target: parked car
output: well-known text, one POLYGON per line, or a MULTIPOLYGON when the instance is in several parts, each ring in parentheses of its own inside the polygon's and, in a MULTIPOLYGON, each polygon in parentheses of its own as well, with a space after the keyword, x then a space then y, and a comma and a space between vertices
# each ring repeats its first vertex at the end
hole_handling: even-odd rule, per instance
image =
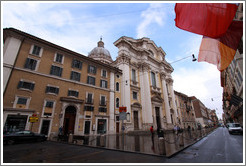
POLYGON ((9 145, 11 144, 25 142, 37 142, 46 141, 48 137, 43 134, 38 134, 30 131, 24 130, 26 131, 20 131, 11 133, 7 133, 3 134, 3 143, 5 144, 9 144, 9 145))
POLYGON ((242 134, 243 132, 243 130, 240 124, 238 123, 227 123, 227 125, 226 125, 228 129, 228 131, 230 134, 237 133, 242 134))

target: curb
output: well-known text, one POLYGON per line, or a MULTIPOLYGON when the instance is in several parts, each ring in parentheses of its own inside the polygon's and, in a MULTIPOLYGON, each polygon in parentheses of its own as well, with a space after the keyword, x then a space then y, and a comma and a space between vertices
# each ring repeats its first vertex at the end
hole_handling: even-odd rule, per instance
POLYGON ((214 130, 212 131, 206 135, 197 140, 190 144, 179 150, 172 154, 168 156, 165 157, 170 158, 172 158, 173 157, 182 151, 186 149, 191 146, 200 141, 204 138, 211 134, 213 131, 214 133, 214 130))

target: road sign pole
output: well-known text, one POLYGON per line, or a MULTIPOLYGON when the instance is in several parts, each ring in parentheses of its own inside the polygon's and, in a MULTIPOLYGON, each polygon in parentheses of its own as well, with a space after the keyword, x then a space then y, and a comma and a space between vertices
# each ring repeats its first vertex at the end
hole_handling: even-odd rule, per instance
POLYGON ((31 122, 31 127, 30 131, 32 131, 33 123, 35 122, 31 122))

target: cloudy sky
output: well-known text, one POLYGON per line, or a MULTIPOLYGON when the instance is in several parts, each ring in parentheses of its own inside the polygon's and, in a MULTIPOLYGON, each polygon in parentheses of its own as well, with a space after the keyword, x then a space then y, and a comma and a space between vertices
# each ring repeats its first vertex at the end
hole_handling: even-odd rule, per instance
POLYGON ((114 61, 117 56, 117 48, 112 44, 123 35, 137 39, 138 38, 147 37, 154 41, 158 47, 161 47, 166 53, 166 60, 171 64, 174 69, 172 76, 174 80, 174 90, 185 94, 189 96, 195 96, 203 102, 205 106, 211 109, 215 109, 219 118, 222 116, 222 89, 220 85, 220 73, 215 66, 204 62, 192 62, 192 53, 197 57, 202 36, 185 31, 180 29, 175 26, 175 14, 174 9, 175 3, 156 2, 150 3, 145 2, 137 3, 133 3, 127 2, 123 3, 109 2, 82 2, 71 3, 69 2, 44 2, 28 2, 24 3, 10 2, 1 2, 2 28, 12 27, 31 34, 38 37, 82 54, 87 56, 92 49, 97 46, 97 42, 102 38, 105 44, 105 48, 109 50, 114 61))

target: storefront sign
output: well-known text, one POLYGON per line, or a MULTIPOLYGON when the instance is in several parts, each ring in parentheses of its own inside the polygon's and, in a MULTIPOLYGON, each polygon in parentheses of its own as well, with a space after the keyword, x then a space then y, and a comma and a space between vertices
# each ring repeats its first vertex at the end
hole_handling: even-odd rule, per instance
POLYGON ((34 122, 38 122, 38 117, 34 116, 30 116, 29 118, 29 122, 34 123, 34 122))

